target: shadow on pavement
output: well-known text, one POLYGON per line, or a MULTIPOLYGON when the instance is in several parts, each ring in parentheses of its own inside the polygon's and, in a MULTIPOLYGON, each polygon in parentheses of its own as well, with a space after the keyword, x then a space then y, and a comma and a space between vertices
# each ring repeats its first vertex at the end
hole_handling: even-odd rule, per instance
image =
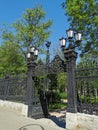
POLYGON ((58 118, 55 116, 49 116, 49 120, 50 119, 60 127, 65 128, 66 128, 66 123, 64 118, 66 117, 64 116, 62 116, 58 118))
POLYGON ((29 127, 32 127, 32 130, 33 130, 33 126, 38 126, 42 129, 40 130, 45 130, 41 125, 37 124, 28 124, 26 125, 22 126, 24 127, 19 128, 19 130, 28 130, 29 127))

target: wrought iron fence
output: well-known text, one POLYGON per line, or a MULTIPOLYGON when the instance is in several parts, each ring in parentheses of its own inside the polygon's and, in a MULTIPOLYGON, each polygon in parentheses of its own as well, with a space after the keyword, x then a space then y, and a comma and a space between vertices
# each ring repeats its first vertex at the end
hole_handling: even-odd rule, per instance
POLYGON ((98 115, 98 64, 87 64, 81 67, 78 67, 76 70, 76 84, 77 96, 76 94, 77 98, 77 104, 78 112, 81 112, 89 114, 93 114, 98 115))
POLYGON ((26 75, 18 75, 14 76, 8 76, 0 79, 0 99, 13 101, 24 102, 25 101, 26 87, 26 83, 27 79, 26 81, 26 75))

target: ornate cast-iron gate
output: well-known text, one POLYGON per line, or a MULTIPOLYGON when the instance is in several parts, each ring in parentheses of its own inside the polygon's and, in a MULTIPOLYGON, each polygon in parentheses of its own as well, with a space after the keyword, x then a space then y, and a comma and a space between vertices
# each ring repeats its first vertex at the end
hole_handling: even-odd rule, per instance
POLYGON ((24 102, 29 106, 28 116, 35 117, 33 118, 38 118, 44 115, 46 118, 48 115, 48 102, 47 102, 45 93, 48 88, 51 83, 52 85, 52 76, 67 71, 68 91, 67 89, 68 95, 68 102, 67 111, 70 112, 74 113, 79 112, 85 113, 94 114, 98 115, 98 63, 96 64, 87 64, 86 66, 78 67, 76 69, 76 65, 77 53, 73 50, 67 50, 64 52, 64 56, 66 60, 66 66, 63 60, 57 55, 55 57, 48 65, 43 63, 41 60, 37 63, 31 64, 30 62, 27 75, 10 76, 11 75, 4 77, 6 78, 0 78, 0 99, 7 100, 15 101, 24 102))
POLYGON ((65 72, 65 68, 66 68, 64 61, 61 59, 59 55, 56 55, 52 61, 48 64, 48 66, 45 65, 47 64, 45 64, 40 60, 35 67, 34 79, 35 89, 35 97, 39 97, 41 104, 44 115, 46 118, 48 115, 48 111, 49 101, 50 96, 51 98, 51 94, 52 93, 48 92, 52 90, 49 90, 49 87, 52 83, 53 82, 51 76, 56 76, 54 75, 58 74, 62 72, 65 72))

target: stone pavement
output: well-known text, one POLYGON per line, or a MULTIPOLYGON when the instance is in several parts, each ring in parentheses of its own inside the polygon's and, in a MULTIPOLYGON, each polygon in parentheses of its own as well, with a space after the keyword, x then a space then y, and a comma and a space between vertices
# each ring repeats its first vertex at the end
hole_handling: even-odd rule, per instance
POLYGON ((0 108, 0 130, 65 130, 65 128, 62 128, 60 127, 50 119, 48 119, 44 118, 35 120, 35 119, 28 118, 21 115, 16 111, 14 110, 10 110, 6 108, 0 108))

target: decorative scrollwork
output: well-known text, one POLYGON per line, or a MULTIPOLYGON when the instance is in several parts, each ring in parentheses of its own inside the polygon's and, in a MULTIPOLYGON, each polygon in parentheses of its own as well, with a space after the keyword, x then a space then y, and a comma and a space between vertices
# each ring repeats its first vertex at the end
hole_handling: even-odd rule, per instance
POLYGON ((64 62, 60 57, 59 55, 56 55, 49 65, 47 67, 46 64, 44 64, 41 60, 38 62, 36 67, 35 68, 35 76, 40 76, 50 74, 57 74, 63 72, 67 71, 66 70, 66 68, 65 70, 66 66, 64 62))

